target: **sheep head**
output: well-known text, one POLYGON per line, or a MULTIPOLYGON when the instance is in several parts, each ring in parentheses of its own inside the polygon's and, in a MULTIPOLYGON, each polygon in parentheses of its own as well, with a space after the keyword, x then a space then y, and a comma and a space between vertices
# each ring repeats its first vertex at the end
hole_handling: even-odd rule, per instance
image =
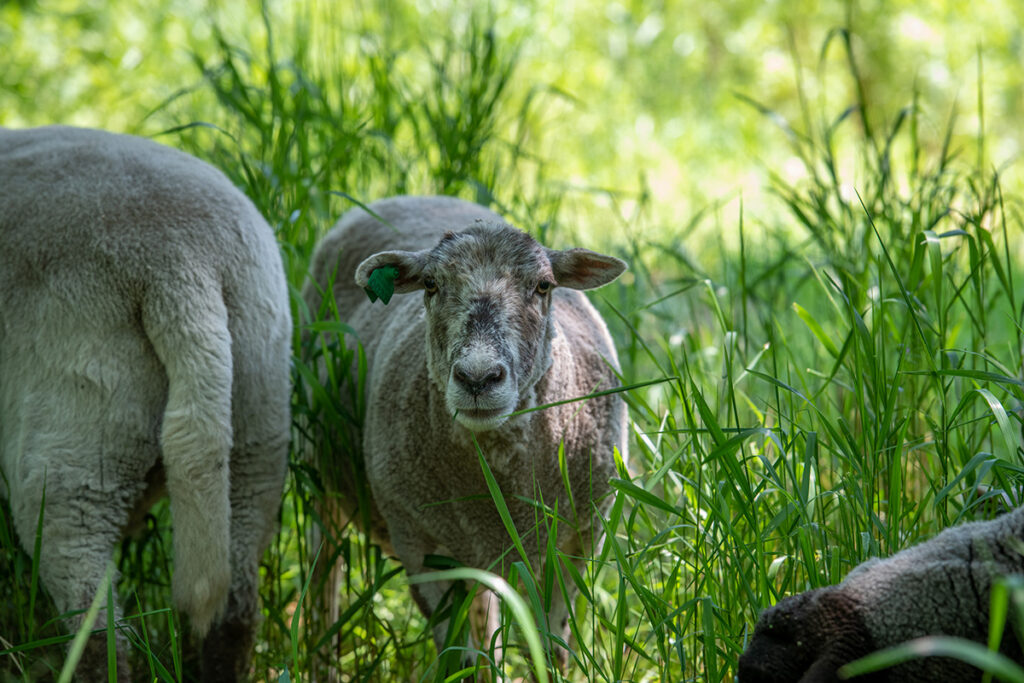
POLYGON ((550 250, 525 233, 505 224, 479 221, 462 232, 447 232, 435 247, 418 251, 386 251, 370 256, 357 267, 355 282, 365 288, 373 271, 387 267, 395 268, 394 291, 399 294, 423 290, 427 325, 427 363, 432 380, 445 397, 447 408, 463 426, 474 431, 486 431, 502 426, 529 388, 538 381, 550 365, 550 351, 554 330, 551 318, 552 295, 557 286, 580 290, 597 288, 614 280, 627 266, 622 260, 584 249, 550 250))
MULTIPOLYGON (((764 611, 746 650, 739 660, 738 679, 741 683, 826 683, 839 681, 837 671, 841 666, 869 653, 876 649, 873 639, 861 616, 859 605, 839 587, 829 586, 788 597, 764 611)), ((865 681, 880 680, 876 677, 866 676, 865 681)))

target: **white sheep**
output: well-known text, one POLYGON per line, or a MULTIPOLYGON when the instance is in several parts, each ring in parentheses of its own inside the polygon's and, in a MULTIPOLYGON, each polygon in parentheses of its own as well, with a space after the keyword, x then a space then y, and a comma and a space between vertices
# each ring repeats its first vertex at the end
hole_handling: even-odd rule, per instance
MULTIPOLYGON (((989 627, 990 594, 993 583, 1002 576, 1024 573, 1024 507, 992 521, 967 523, 946 530, 932 539, 881 560, 871 559, 854 568, 842 583, 789 597, 763 612, 748 648, 738 663, 740 683, 820 683, 839 680, 837 670, 845 664, 877 650, 929 635, 947 635, 987 643, 989 627)), ((960 661, 941 656, 916 659, 862 679, 866 681, 932 682, 955 683, 981 680, 980 671, 960 661)), ((1003 640, 1003 653, 1021 661, 1021 648, 1014 628, 1008 625, 1003 640)))
MULTIPOLYGON (((580 290, 599 287, 615 279, 626 267, 621 260, 583 249, 550 250, 479 205, 448 197, 393 197, 368 206, 384 223, 361 208, 348 212, 321 242, 314 254, 312 280, 304 295, 310 311, 320 310, 324 292, 332 289, 342 320, 354 328, 365 349, 367 363, 366 410, 362 446, 373 505, 369 515, 374 538, 401 561, 411 577, 425 572, 427 555, 449 556, 467 566, 502 571, 519 559, 488 490, 477 454, 477 443, 497 481, 532 564, 539 570, 552 519, 546 519, 533 500, 559 512, 555 544, 575 565, 582 565, 603 535, 597 518, 606 505, 616 446, 625 454, 625 406, 618 393, 510 417, 509 413, 616 387, 617 356, 606 326, 580 290), (400 295, 422 290, 422 297, 398 296, 386 306, 371 304, 364 290, 375 269, 395 268, 394 290, 400 295), (559 468, 559 449, 563 447, 568 491, 559 468)), ((450 584, 430 581, 412 587, 415 601, 427 617, 436 610, 450 584)), ((556 585, 548 616, 555 633, 568 639, 566 606, 556 585)), ((490 647, 498 623, 491 609, 477 644, 490 647)), ((353 490, 340 491, 346 516, 360 520, 353 490)), ((439 623, 433 635, 440 651, 447 624, 439 623)), ((475 609, 494 604, 493 596, 484 596, 475 609)))
MULTIPOLYGON (((249 201, 220 172, 193 157, 148 140, 92 130, 56 126, 27 130, 0 130, 0 470, 0 494, 8 499, 20 542, 30 553, 44 495, 40 576, 60 611, 85 610, 96 595, 122 533, 166 490, 170 496, 174 554, 173 598, 203 641, 203 678, 231 680, 246 673, 258 608, 258 563, 275 530, 285 474, 290 423, 290 311, 280 255, 271 229, 249 201)), ((82 679, 107 680, 104 636, 91 637, 78 671, 82 679)), ((128 678, 123 641, 119 645, 118 678, 128 678)))

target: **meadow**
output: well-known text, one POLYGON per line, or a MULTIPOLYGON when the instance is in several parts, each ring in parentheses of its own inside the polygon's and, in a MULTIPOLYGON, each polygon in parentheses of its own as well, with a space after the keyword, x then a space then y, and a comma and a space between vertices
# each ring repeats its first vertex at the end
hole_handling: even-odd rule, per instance
MULTIPOLYGON (((497 31, 494 13, 475 12, 436 39, 411 40, 410 4, 397 3, 394 14, 369 15, 342 38, 314 23, 312 10, 279 23, 268 7, 250 17, 257 40, 246 42, 214 21, 205 42, 189 54, 197 79, 146 113, 135 127, 215 164, 246 192, 276 229, 296 312, 292 448, 279 533, 262 564, 263 619, 252 666, 255 680, 303 681, 333 670, 342 681, 457 681, 456 651, 437 654, 429 626, 408 595, 405 573, 352 527, 338 528, 318 515, 338 454, 358 454, 359 420, 339 397, 360 395, 360 378, 338 337, 348 331, 332 311, 305 311, 299 295, 316 241, 347 208, 400 192, 452 194, 489 206, 551 247, 589 246, 628 261, 629 273, 590 297, 608 322, 619 351, 622 381, 630 411, 628 457, 618 469, 603 548, 584 571, 535 576, 520 563, 505 617, 509 650, 499 680, 527 676, 556 681, 730 681, 760 611, 784 596, 840 581, 853 566, 872 556, 886 556, 962 521, 987 518, 1021 502, 1024 300, 1021 278, 1021 203, 983 114, 965 122, 917 89, 874 100, 878 67, 854 30, 841 27, 819 35, 813 58, 829 64, 811 84, 796 78, 785 112, 748 91, 732 97, 732 107, 785 154, 786 166, 753 155, 730 164, 765 168, 765 192, 737 188, 700 206, 691 197, 668 210, 653 185, 581 186, 577 166, 558 164, 545 128, 576 97, 531 76, 525 31, 497 31), (572 615, 571 669, 551 670, 551 640, 542 638, 539 664, 528 644, 546 597, 571 581, 580 589, 572 615), (340 618, 324 625, 311 570, 315 561, 342 567, 340 618), (337 552, 323 556, 312 539, 322 532, 337 538, 337 552), (325 383, 315 369, 318 362, 335 369, 325 383)), ((136 679, 175 681, 191 677, 187 630, 170 607, 170 516, 161 502, 140 535, 120 548, 116 589, 126 616, 104 627, 128 635, 136 679)), ((5 507, 0 507, 0 680, 59 679, 69 639, 38 581, 38 561, 18 545, 5 507)), ((980 56, 975 91, 958 93, 982 110, 987 94, 980 56)), ((1011 587, 1003 605, 1022 611, 1024 593, 1011 587)), ((455 623, 467 607, 454 603, 455 623)), ((1008 680, 1024 681, 1019 666, 1008 680)))

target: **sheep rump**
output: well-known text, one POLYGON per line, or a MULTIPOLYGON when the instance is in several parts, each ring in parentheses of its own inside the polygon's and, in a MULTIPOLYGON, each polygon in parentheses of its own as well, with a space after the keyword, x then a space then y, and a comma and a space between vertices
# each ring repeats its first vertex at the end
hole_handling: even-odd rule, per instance
MULTIPOLYGON (((603 535, 597 518, 606 507, 616 447, 625 455, 625 405, 617 394, 528 413, 504 421, 498 415, 616 387, 617 356, 606 326, 579 289, 599 286, 617 277, 626 264, 586 250, 549 251, 481 206, 449 197, 393 197, 368 206, 386 225, 361 209, 350 210, 322 240, 313 257, 312 282, 303 294, 310 312, 320 311, 324 292, 331 288, 342 320, 356 330, 367 360, 366 413, 361 449, 372 496, 370 510, 358 511, 351 478, 342 477, 339 503, 343 517, 359 522, 366 514, 373 538, 402 562, 410 576, 426 572, 425 556, 443 554, 469 566, 500 571, 518 558, 515 551, 501 559, 512 544, 486 487, 473 438, 495 476, 530 559, 537 569, 548 537, 543 516, 529 501, 541 501, 569 520, 558 525, 555 545, 580 567, 603 535), (423 296, 397 296, 385 307, 371 303, 363 289, 373 269, 397 264, 396 294, 427 288, 423 296), (542 300, 532 299, 514 284, 523 278, 532 292, 534 267, 558 283, 542 300), (563 443, 570 490, 565 490, 558 462, 559 445, 563 443), (453 411, 451 383, 462 383, 455 395, 463 408, 453 411), (497 370, 489 366, 491 356, 504 358, 497 370), (471 401, 487 404, 488 410, 475 410, 471 401), (574 258, 587 265, 572 269, 574 258)), ((412 591, 418 605, 428 617, 438 606, 448 584, 421 583, 412 591)), ((566 635, 566 608, 557 589, 549 614, 552 631, 566 635)), ((481 641, 486 645, 497 624, 492 610, 481 641)), ((445 624, 439 624, 434 635, 440 651, 445 624)))
MULTIPOLYGON (((1019 552, 1024 535, 1024 507, 990 521, 966 523, 943 531, 932 539, 906 549, 886 559, 871 559, 855 567, 842 583, 788 597, 763 612, 749 646, 739 662, 740 683, 821 683, 840 680, 836 672, 841 666, 877 650, 929 635, 946 635, 987 643, 991 587, 998 578, 1024 572, 1024 556, 1019 552)), ((853 680, 908 683, 939 681, 956 683, 980 680, 980 671, 962 662, 945 657, 925 657, 853 680)), ((1002 654, 1023 661, 1018 636, 1022 625, 1010 620, 1002 641, 1002 654)))
MULTIPOLYGON (((45 488, 40 569, 43 582, 61 611, 85 609, 97 592, 116 543, 166 489, 171 499, 175 570, 173 580, 174 601, 204 641, 204 678, 232 679, 246 667, 257 610, 258 562, 275 529, 286 465, 289 418, 290 313, 282 266, 273 233, 251 203, 219 171, 193 157, 148 140, 92 130, 55 126, 26 130, 0 130, 0 471, 0 494, 9 499, 18 537, 30 553, 45 488)), ((103 637, 91 639, 78 673, 84 678, 107 680, 103 637)), ((119 644, 119 676, 125 679, 124 643, 119 644)))

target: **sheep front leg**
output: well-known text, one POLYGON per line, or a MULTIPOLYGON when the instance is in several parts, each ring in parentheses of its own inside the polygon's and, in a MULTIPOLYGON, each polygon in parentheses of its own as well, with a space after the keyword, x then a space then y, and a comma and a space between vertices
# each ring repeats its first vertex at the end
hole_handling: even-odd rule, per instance
MULTIPOLYGON (((450 642, 446 651, 446 642, 451 621, 447 618, 435 623, 432 633, 442 667, 446 666, 449 672, 455 669, 471 667, 478 660, 483 667, 485 661, 492 661, 499 666, 502 660, 502 643, 500 629, 500 607, 498 598, 494 593, 481 587, 472 598, 468 614, 470 633, 468 640, 460 642, 450 642), (482 657, 474 656, 475 650, 484 653, 482 657)), ((453 610, 459 609, 459 593, 456 589, 459 584, 449 581, 431 581, 410 585, 410 593, 421 611, 429 620, 443 606, 447 594, 452 591, 449 602, 453 610)), ((481 672, 477 679, 483 681, 490 680, 481 672)), ((429 576, 429 571, 417 574, 417 576, 429 576)), ((473 677, 466 677, 466 681, 473 681, 473 677)))
MULTIPOLYGON (((418 608, 427 619, 431 619, 441 606, 445 596, 454 586, 453 582, 428 580, 421 583, 414 583, 410 585, 410 592, 418 608)), ((436 621, 432 629, 433 637, 439 656, 443 653, 446 638, 449 626, 449 619, 436 621)), ((421 560, 416 567, 414 560, 402 561, 410 578, 430 577, 429 570, 424 569, 421 560)))
MULTIPOLYGON (((419 579, 429 579, 431 570, 425 567, 424 562, 427 554, 437 553, 434 545, 424 541, 416 525, 399 514, 393 514, 389 519, 389 529, 393 547, 410 580, 419 579)), ((423 580, 410 583, 410 592, 418 608, 426 618, 431 619, 441 607, 447 594, 454 588, 454 582, 439 580, 423 580)), ((450 621, 448 618, 435 622, 432 633, 438 654, 442 661, 452 661, 451 657, 445 654, 445 643, 450 621)), ((468 660, 461 652, 455 661, 468 660)))
POLYGON ((489 655, 493 654, 493 661, 500 665, 503 658, 503 651, 500 618, 500 601, 493 591, 480 587, 474 596, 470 610, 471 642, 478 643, 481 650, 489 655))

